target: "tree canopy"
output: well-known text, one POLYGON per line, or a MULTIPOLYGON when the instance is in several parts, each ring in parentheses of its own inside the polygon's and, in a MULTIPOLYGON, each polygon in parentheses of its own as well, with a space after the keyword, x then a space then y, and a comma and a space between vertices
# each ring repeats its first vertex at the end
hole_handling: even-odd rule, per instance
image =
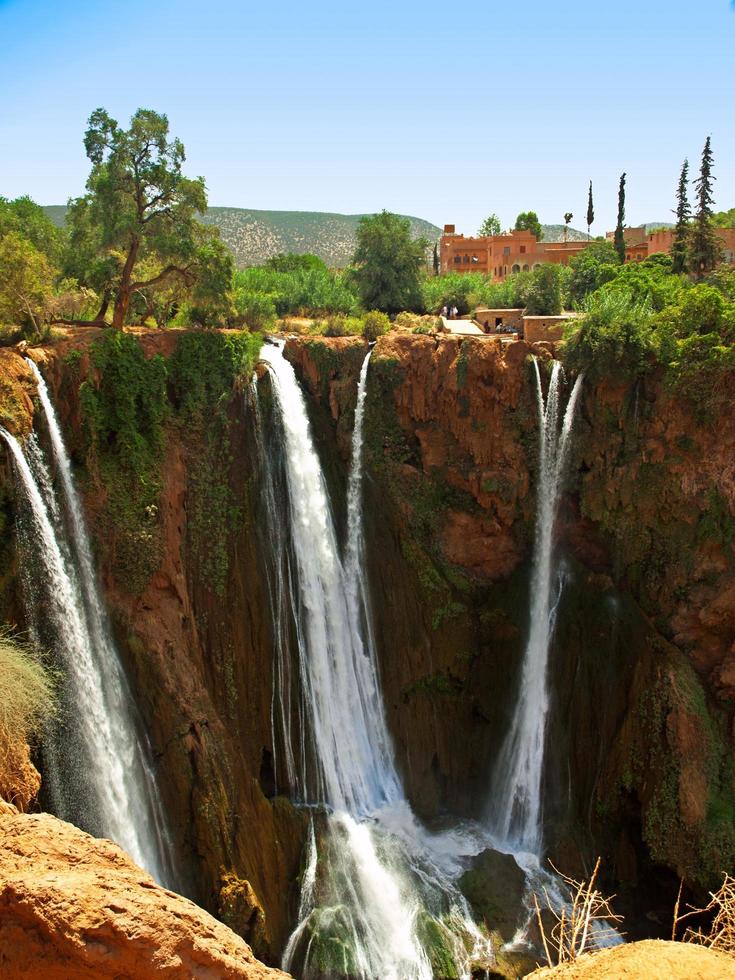
POLYGON ((361 218, 357 232, 357 246, 353 259, 354 268, 351 274, 364 309, 377 310, 391 314, 406 310, 420 310, 422 305, 421 288, 421 273, 425 269, 428 244, 425 239, 412 239, 409 220, 383 210, 380 214, 361 218))
MULTIPOLYGON (((217 233, 195 220, 208 204, 203 178, 188 179, 181 170, 186 155, 181 141, 170 137, 167 116, 139 108, 126 131, 102 107, 91 114, 84 140, 85 150, 92 165, 86 195, 71 202, 68 218, 70 230, 69 272, 101 295, 101 307, 97 319, 102 321, 111 301, 113 305, 113 326, 123 327, 133 293, 169 284, 172 279, 208 290, 205 280, 212 275, 221 280, 224 271, 231 275, 231 259, 214 241, 217 233)), ((216 287, 210 282, 209 293, 216 287)))
POLYGON ((478 231, 478 236, 483 237, 487 237, 501 234, 501 226, 500 221, 497 215, 493 213, 484 220, 478 231))
POLYGON ((522 212, 516 217, 515 230, 526 230, 534 234, 539 241, 543 239, 543 230, 536 211, 530 211, 526 212, 522 212))

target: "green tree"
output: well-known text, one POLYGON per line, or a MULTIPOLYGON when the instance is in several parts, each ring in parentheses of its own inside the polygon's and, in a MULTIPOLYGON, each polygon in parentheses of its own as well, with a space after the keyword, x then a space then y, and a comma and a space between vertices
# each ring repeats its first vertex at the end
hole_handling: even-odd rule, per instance
POLYGON ((624 232, 625 210, 625 189, 626 175, 624 171, 620 178, 618 197, 618 201, 617 222, 614 237, 614 245, 620 262, 624 264, 625 258, 625 243, 624 232))
POLYGON ((0 239, 0 323, 17 323, 26 325, 37 333, 40 329, 53 292, 53 270, 47 258, 29 241, 16 232, 9 232, 0 239))
POLYGON ((421 272, 425 266, 428 243, 424 238, 412 240, 409 220, 383 210, 380 214, 361 218, 357 230, 357 247, 354 255, 352 276, 364 308, 390 313, 421 309, 421 272))
POLYGON ((433 248, 432 260, 433 272, 435 276, 438 276, 440 272, 440 263, 438 247, 438 243, 435 242, 433 248))
POLYGON ((697 205, 690 237, 688 257, 690 271, 700 277, 713 270, 720 257, 721 250, 719 240, 712 224, 713 210, 712 161, 711 139, 708 135, 703 150, 699 176, 694 183, 697 205))
POLYGON ((615 278, 620 267, 617 254, 612 243, 607 241, 592 243, 570 261, 572 272, 570 287, 570 296, 575 305, 579 305, 588 295, 615 278))
POLYGON ((672 271, 679 273, 687 272, 687 258, 689 234, 689 226, 691 214, 687 193, 688 179, 688 159, 684 159, 681 171, 676 195, 677 199, 675 234, 671 252, 672 256, 672 271))
POLYGON ((48 217, 43 208, 24 195, 12 201, 0 197, 0 238, 10 232, 16 232, 26 239, 53 264, 57 265, 60 260, 63 241, 63 233, 48 217))
POLYGON ((497 215, 493 213, 484 220, 478 231, 478 236, 482 237, 498 235, 501 233, 501 226, 500 221, 497 215))
POLYGON ((728 209, 730 210, 715 213, 712 218, 712 223, 715 227, 724 228, 735 228, 735 208, 728 209))
POLYGON ((535 235, 538 241, 543 240, 543 230, 536 211, 529 211, 527 212, 522 212, 517 216, 515 224, 515 230, 525 230, 530 232, 535 235))
POLYGON ((562 310, 562 267, 551 264, 543 264, 533 272, 531 281, 526 294, 526 311, 528 315, 559 315, 562 310))
POLYGON ((590 179, 589 187, 587 213, 586 217, 588 238, 590 235, 590 228, 594 221, 594 208, 593 201, 592 182, 590 179))
POLYGON ((102 305, 98 319, 102 321, 110 302, 114 301, 112 326, 119 328, 123 326, 133 293, 179 276, 195 281, 202 256, 200 249, 211 241, 213 232, 198 223, 195 216, 206 209, 207 199, 203 178, 189 179, 181 172, 186 153, 180 139, 170 139, 168 118, 151 110, 138 109, 126 131, 101 108, 92 113, 84 139, 85 149, 92 166, 85 196, 70 203, 70 249, 79 253, 88 282, 102 294, 102 305), (136 274, 139 263, 152 257, 160 264, 160 270, 154 277, 139 279, 136 274))

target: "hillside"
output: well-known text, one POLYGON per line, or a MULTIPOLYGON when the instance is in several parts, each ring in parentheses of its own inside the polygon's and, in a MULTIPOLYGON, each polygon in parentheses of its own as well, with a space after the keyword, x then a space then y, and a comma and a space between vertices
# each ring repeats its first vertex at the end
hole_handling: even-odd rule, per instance
MULTIPOLYGON (((260 264, 268 258, 282 252, 318 254, 330 266, 343 267, 348 264, 355 248, 357 224, 362 216, 315 212, 254 210, 224 207, 211 207, 204 216, 203 221, 219 228, 223 240, 232 251, 239 267, 260 264)), ((415 217, 409 217, 415 237, 423 235, 432 242, 439 238, 440 229, 431 223, 415 217)), ((59 226, 63 225, 66 208, 63 204, 44 207, 52 221, 59 226)))
MULTIPOLYGON (((565 224, 542 224, 543 233, 543 241, 552 242, 563 241, 565 224)), ((567 240, 570 241, 583 241, 594 236, 588 236, 586 232, 581 231, 569 226, 567 240)))

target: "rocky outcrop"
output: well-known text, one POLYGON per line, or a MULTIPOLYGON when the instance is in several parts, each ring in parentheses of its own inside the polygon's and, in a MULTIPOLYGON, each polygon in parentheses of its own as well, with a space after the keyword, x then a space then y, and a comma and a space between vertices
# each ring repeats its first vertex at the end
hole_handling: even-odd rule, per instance
POLYGON ((554 968, 539 969, 529 975, 529 980, 617 980, 624 978, 644 978, 652 980, 728 980, 735 975, 735 959, 725 953, 689 943, 683 943, 649 940, 624 945, 594 953, 585 954, 573 961, 554 968))
MULTIPOLYGON (((259 956, 276 963, 291 927, 306 821, 284 798, 277 797, 268 761, 271 753, 271 645, 267 595, 255 516, 257 493, 251 419, 232 378, 216 374, 207 379, 217 407, 201 426, 193 415, 184 416, 169 379, 162 450, 141 481, 120 470, 114 459, 100 460, 89 439, 88 412, 82 404, 84 385, 96 389, 105 376, 93 349, 109 332, 79 329, 51 345, 27 351, 41 366, 54 398, 82 492, 106 598, 136 702, 149 737, 180 876, 177 886, 215 915, 220 915, 251 942, 259 956), (127 507, 153 486, 156 500, 141 515, 127 507)), ((0 554, 9 560, 0 574, 0 612, 5 620, 24 628, 21 589, 13 546, 14 498, 12 475, 0 444, 0 554)), ((4 378, 16 379, 0 392, 0 407, 21 435, 33 427, 33 378, 18 351, 1 350, 4 378)), ((142 331, 133 334, 146 359, 161 358, 167 367, 186 332, 142 331)), ((195 370, 200 378, 217 358, 220 335, 197 335, 195 370)), ((125 388, 108 383, 110 401, 125 397, 125 388)), ((120 410, 128 423, 137 424, 128 411, 135 403, 120 410)), ((124 365, 140 373, 140 364, 124 365)))
POLYGON ((40 774, 31 761, 30 746, 23 740, 8 741, 0 731, 0 799, 15 806, 24 813, 36 799, 41 783, 40 774))
POLYGON ((159 886, 116 845, 90 837, 70 825, 47 815, 26 816, 6 811, 0 814, 0 972, 6 980, 84 980, 144 980, 161 977, 182 980, 198 977, 251 980, 286 977, 281 971, 270 969, 257 961, 248 945, 232 931, 186 899, 159 886))

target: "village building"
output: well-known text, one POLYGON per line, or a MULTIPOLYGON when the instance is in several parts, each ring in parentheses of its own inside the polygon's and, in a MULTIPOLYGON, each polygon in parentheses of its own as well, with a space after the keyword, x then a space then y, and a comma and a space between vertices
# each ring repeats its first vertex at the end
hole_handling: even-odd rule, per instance
MULTIPOLYGON (((626 250, 625 255, 626 262, 641 261, 654 254, 671 252, 675 236, 675 228, 661 228, 657 230, 647 231, 645 225, 624 229, 624 238, 626 250)), ((718 228, 714 230, 721 243, 723 263, 735 265, 735 228, 718 228)), ((606 232, 606 238, 611 241, 614 239, 614 232, 606 232)))
MULTIPOLYGON (((499 282, 516 273, 532 271, 544 263, 568 265, 572 258, 582 253, 594 240, 550 242, 539 241, 532 232, 521 230, 498 235, 468 237, 456 233, 455 226, 447 223, 440 239, 439 255, 441 273, 453 271, 463 273, 480 272, 499 282)), ((670 253, 675 233, 673 228, 647 232, 645 226, 624 229, 625 262, 641 261, 657 253, 670 253)), ((716 229, 722 246, 723 262, 735 265, 735 229, 716 229)), ((607 232, 606 238, 612 241, 615 232, 607 232)))
POLYGON ((521 230, 493 236, 466 237, 456 233, 454 225, 445 225, 443 234, 440 239, 440 269, 443 274, 450 271, 465 272, 480 272, 500 281, 513 274, 530 271, 545 263, 567 264, 573 256, 581 253, 587 245, 588 241, 548 242, 539 241, 532 232, 521 230))

